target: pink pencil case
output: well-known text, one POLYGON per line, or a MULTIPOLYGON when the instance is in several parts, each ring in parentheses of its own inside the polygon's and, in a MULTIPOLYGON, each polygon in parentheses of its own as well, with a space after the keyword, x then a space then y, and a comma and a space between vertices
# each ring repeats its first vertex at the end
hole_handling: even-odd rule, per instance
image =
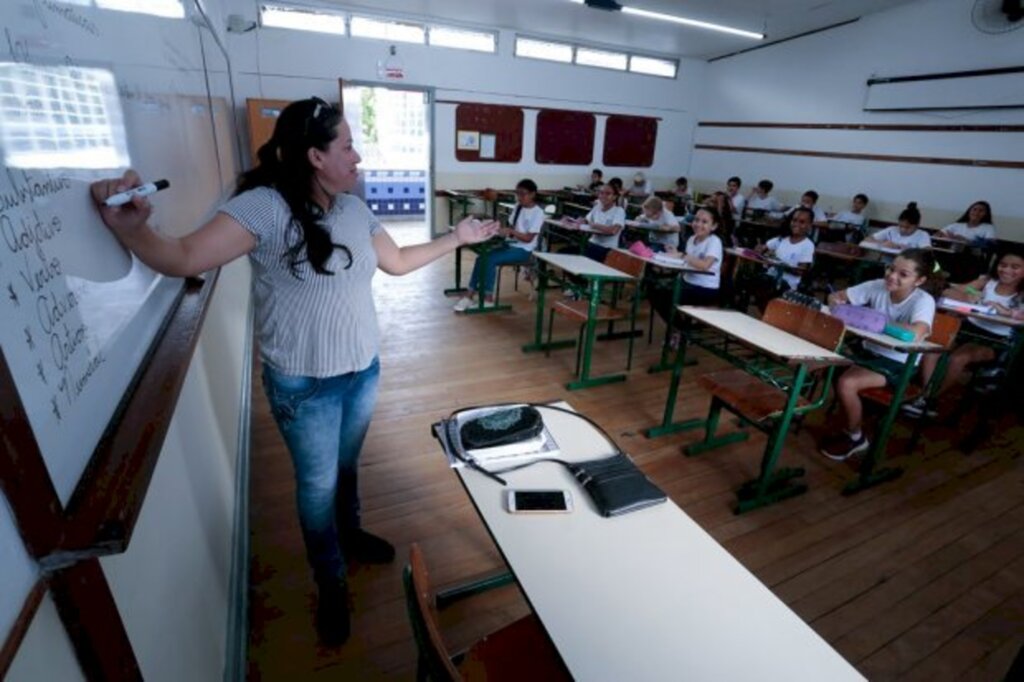
POLYGON ((655 255, 652 249, 651 249, 641 241, 639 240, 630 245, 629 251, 643 258, 651 258, 655 255))
POLYGON ((888 318, 883 312, 868 307, 848 304, 840 304, 830 308, 831 315, 843 321, 846 326, 874 333, 883 333, 888 322, 888 318))

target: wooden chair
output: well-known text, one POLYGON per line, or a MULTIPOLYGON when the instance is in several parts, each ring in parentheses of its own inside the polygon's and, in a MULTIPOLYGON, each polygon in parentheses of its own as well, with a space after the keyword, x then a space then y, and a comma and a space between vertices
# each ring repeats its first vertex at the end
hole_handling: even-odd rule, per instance
MULTIPOLYGON (((631 369, 634 341, 637 308, 639 303, 640 289, 644 268, 646 264, 643 260, 623 251, 611 249, 606 256, 604 264, 635 278, 634 291, 628 311, 617 306, 617 297, 611 304, 599 303, 595 321, 610 323, 630 318, 630 330, 628 340, 627 371, 631 369)), ((550 347, 552 339, 554 317, 557 313, 580 324, 578 335, 575 374, 579 375, 582 358, 583 336, 588 318, 590 301, 586 299, 575 301, 558 301, 550 309, 548 322, 547 355, 550 355, 550 347)))
POLYGON ((555 681, 572 679, 536 616, 527 616, 483 638, 461 654, 452 657, 445 644, 437 621, 437 612, 422 551, 416 543, 410 547, 409 563, 404 569, 403 580, 408 613, 418 651, 416 681, 453 682, 464 680, 480 680, 490 682, 533 680, 555 681))
MULTIPOLYGON (((816 364, 812 361, 794 370, 794 380, 787 382, 779 373, 743 368, 720 371, 698 376, 697 383, 711 394, 712 399, 705 424, 705 440, 690 445, 683 451, 690 456, 730 443, 746 440, 747 434, 741 431, 715 437, 715 433, 722 408, 736 415, 743 421, 768 434, 759 477, 744 484, 738 491, 737 514, 803 493, 807 488, 805 484, 788 482, 804 473, 802 468, 775 470, 791 421, 824 405, 835 370, 835 364, 816 364), (825 370, 824 381, 807 381, 809 374, 825 370)), ((835 353, 842 342, 845 328, 841 321, 825 313, 781 299, 774 299, 769 303, 762 321, 835 353)))
MULTIPOLYGON (((950 351, 961 326, 961 317, 947 313, 936 312, 928 341, 942 346, 944 355, 950 351)), ((934 373, 928 386, 908 385, 901 402, 903 404, 924 396, 929 407, 934 401, 934 391, 943 381, 946 356, 934 373)), ((894 397, 892 388, 887 385, 883 387, 866 389, 859 392, 860 397, 886 408, 890 406, 894 397)), ((916 419, 907 450, 908 453, 914 450, 927 420, 926 412, 916 419)))

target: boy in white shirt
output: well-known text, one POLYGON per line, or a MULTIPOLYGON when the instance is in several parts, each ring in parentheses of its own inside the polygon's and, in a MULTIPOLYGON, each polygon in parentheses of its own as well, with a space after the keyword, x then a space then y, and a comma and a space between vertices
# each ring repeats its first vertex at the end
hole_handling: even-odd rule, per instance
POLYGON ((792 207, 785 212, 784 217, 788 218, 793 213, 795 209, 801 206, 811 210, 814 216, 814 223, 827 223, 827 218, 826 213, 821 209, 817 207, 817 203, 819 196, 814 190, 808 190, 802 196, 800 202, 797 206, 792 207))
POLYGON ((741 178, 734 176, 728 179, 726 189, 726 193, 729 198, 732 208, 732 213, 735 221, 741 218, 747 201, 739 191, 742 184, 741 178))
POLYGON ((781 204, 774 196, 769 196, 774 186, 773 182, 767 179, 762 179, 752 191, 746 202, 746 208, 751 211, 779 212, 782 208, 781 204))
POLYGON ((869 202, 869 198, 864 193, 859 193, 853 197, 850 210, 841 212, 832 217, 830 221, 855 225, 863 229, 867 222, 867 217, 862 213, 869 202))

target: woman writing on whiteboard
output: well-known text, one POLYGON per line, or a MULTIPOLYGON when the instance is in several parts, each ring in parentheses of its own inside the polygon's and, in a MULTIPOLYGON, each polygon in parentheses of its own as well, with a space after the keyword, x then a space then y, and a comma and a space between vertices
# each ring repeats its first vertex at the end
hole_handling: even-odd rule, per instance
POLYGON ((121 207, 105 207, 105 198, 142 183, 131 170, 122 178, 95 182, 91 191, 104 221, 123 244, 154 270, 170 276, 196 275, 248 254, 253 268, 252 287, 266 396, 294 464, 299 517, 307 554, 318 587, 317 628, 324 643, 341 644, 349 635, 346 557, 375 564, 393 561, 394 547, 362 529, 357 485, 357 460, 375 405, 379 373, 379 334, 370 281, 378 267, 393 276, 409 273, 464 245, 485 240, 497 233, 498 224, 465 219, 449 234, 428 243, 399 248, 361 200, 348 194, 357 180, 360 157, 352 145, 351 131, 337 108, 317 98, 293 102, 282 111, 270 140, 258 152, 258 166, 240 176, 237 194, 206 224, 183 238, 164 237, 146 224, 152 208, 142 196, 121 207))

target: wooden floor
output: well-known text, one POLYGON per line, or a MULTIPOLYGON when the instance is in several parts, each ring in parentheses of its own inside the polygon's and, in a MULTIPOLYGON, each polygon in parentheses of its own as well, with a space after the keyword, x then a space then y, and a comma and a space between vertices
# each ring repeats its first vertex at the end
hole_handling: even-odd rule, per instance
MULTIPOLYGON (((549 358, 519 352, 533 330, 533 307, 507 277, 504 288, 515 311, 491 316, 455 316, 440 291, 451 284, 453 262, 450 257, 402 279, 379 274, 375 284, 382 337, 382 381, 379 404, 362 456, 361 487, 365 526, 395 543, 401 560, 388 567, 354 567, 350 579, 355 601, 352 639, 340 650, 318 648, 312 623, 313 590, 297 523, 290 461, 255 380, 251 478, 251 617, 249 671, 251 680, 412 680, 416 655, 403 600, 400 570, 412 541, 423 547, 435 584, 449 584, 502 565, 494 546, 429 434, 429 424, 458 407, 497 401, 566 399, 602 424, 671 498, 871 680, 999 680, 1024 640, 1024 429, 1013 422, 974 455, 964 457, 950 443, 965 425, 938 424, 930 429, 926 446, 910 457, 897 457, 908 469, 901 479, 848 498, 838 492, 853 470, 815 455, 814 441, 826 429, 824 417, 816 414, 788 444, 783 464, 807 467, 808 494, 740 517, 732 515, 733 489, 756 473, 764 436, 692 460, 681 455, 681 446, 698 438, 699 431, 647 441, 639 431, 660 421, 668 377, 646 373, 657 346, 638 345, 639 357, 627 383, 569 393, 563 388, 573 368, 573 350, 557 351, 549 358)), ((528 612, 524 599, 512 586, 455 605, 441 615, 446 636, 454 650, 528 612)), ((693 383, 695 374, 721 364, 702 354, 699 367, 686 370, 678 416, 698 416, 707 409, 707 398, 693 383)), ((625 364, 625 343, 600 343, 595 371, 611 371, 625 364)), ((889 452, 900 454, 909 434, 903 422, 896 430, 889 452)), ((421 232, 410 228, 393 230, 399 241, 415 240, 421 232)), ((665 679, 684 679, 686 671, 666 671, 665 679)))

